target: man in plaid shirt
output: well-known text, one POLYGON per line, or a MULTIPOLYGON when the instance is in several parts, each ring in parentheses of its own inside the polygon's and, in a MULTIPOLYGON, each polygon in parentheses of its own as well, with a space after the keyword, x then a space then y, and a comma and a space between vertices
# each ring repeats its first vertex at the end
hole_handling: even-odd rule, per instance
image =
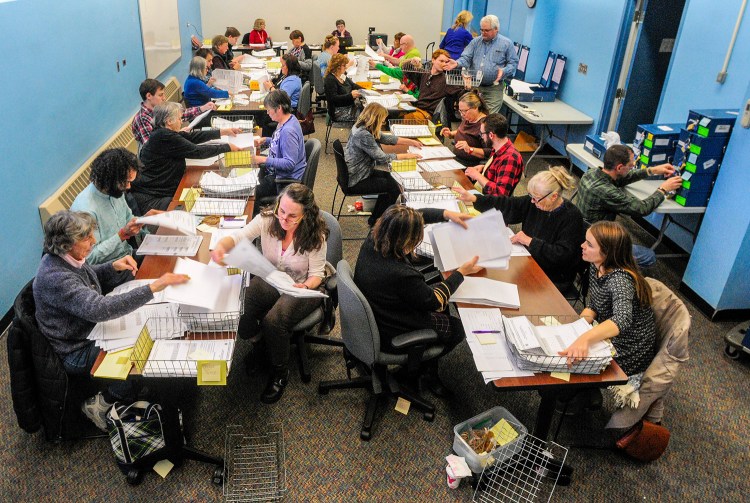
MULTIPOLYGON (((153 108, 165 101, 165 86, 160 81, 153 79, 145 79, 139 87, 139 92, 143 100, 139 111, 135 116, 131 125, 131 130, 140 148, 148 141, 150 135, 153 130, 153 108)), ((187 108, 182 115, 182 121, 190 121, 201 113, 207 110, 216 110, 216 105, 210 101, 200 107, 187 108)))
POLYGON ((487 116, 480 127, 480 133, 486 145, 492 148, 492 153, 486 164, 467 168, 465 174, 471 179, 477 182, 483 194, 498 196, 511 196, 523 173, 524 165, 522 157, 507 136, 508 128, 508 120, 501 114, 495 113, 487 116))

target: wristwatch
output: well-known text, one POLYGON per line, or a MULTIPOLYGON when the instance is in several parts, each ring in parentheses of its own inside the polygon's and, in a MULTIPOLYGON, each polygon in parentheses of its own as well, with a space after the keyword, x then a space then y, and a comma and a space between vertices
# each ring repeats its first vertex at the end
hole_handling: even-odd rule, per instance
POLYGON ((474 152, 474 148, 472 147, 471 146, 469 152, 472 156, 474 152))

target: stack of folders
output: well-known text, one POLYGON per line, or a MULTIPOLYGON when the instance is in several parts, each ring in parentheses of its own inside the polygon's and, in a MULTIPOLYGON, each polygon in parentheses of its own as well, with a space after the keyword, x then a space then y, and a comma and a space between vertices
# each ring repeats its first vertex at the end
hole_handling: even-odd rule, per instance
POLYGON ((512 249, 510 239, 506 231, 503 216, 499 211, 493 209, 467 221, 468 230, 453 222, 440 223, 433 226, 429 235, 433 251, 435 264, 441 272, 455 270, 475 256, 480 257, 477 265, 487 268, 508 269, 512 249))
POLYGON ((518 289, 516 285, 487 278, 467 276, 450 298, 450 302, 455 302, 484 305, 495 307, 516 309, 520 308, 520 303, 518 289))
POLYGON ((605 341, 601 341, 591 345, 589 349, 589 355, 581 361, 570 365, 567 358, 558 354, 567 348, 581 335, 592 328, 583 318, 579 319, 573 323, 536 326, 525 316, 512 317, 503 317, 503 326, 508 344, 519 368, 536 372, 546 371, 553 372, 563 372, 589 374, 599 374, 612 360, 613 350, 612 345, 605 341))

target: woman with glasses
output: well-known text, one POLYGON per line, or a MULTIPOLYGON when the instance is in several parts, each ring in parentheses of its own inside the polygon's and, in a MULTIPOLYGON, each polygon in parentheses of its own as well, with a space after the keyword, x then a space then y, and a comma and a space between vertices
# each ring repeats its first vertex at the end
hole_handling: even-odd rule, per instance
MULTIPOLYGON (((226 254, 245 238, 252 241, 259 237, 263 255, 279 270, 289 274, 295 282, 294 286, 301 289, 316 289, 321 286, 325 273, 328 229, 316 203, 313 192, 302 184, 294 183, 287 186, 277 197, 275 207, 261 213, 243 228, 231 236, 223 238, 212 252, 212 259, 221 265, 226 254)), ((323 300, 319 297, 296 298, 286 294, 282 295, 257 275, 250 282, 245 293, 245 309, 239 323, 238 334, 245 339, 254 339, 261 335, 265 345, 265 355, 272 365, 268 382, 260 397, 261 401, 268 404, 274 403, 280 399, 288 381, 288 366, 292 328, 317 308, 323 300)))
POLYGON ((512 197, 501 196, 475 195, 459 187, 452 189, 458 192, 460 200, 473 203, 477 210, 484 211, 494 208, 502 212, 506 225, 521 223, 521 230, 511 238, 511 243, 525 245, 534 259, 558 288, 563 291, 570 286, 580 268, 581 263, 580 244, 583 240, 585 231, 583 218, 578 208, 562 196, 562 191, 574 189, 574 178, 560 165, 538 173, 529 180, 527 188, 528 195, 512 197))
POLYGON ((491 148, 487 148, 480 133, 481 123, 488 113, 487 105, 475 90, 463 95, 459 100, 458 109, 462 120, 457 130, 453 131, 446 127, 441 130, 440 134, 446 138, 454 139, 453 151, 456 155, 456 161, 467 167, 476 165, 478 161, 487 158, 491 153, 491 148))

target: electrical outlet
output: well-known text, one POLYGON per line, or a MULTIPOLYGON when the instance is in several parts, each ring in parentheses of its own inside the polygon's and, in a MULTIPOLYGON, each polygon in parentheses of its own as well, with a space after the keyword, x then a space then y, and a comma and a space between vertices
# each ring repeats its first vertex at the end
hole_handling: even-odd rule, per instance
POLYGON ((587 64, 579 63, 578 72, 584 74, 582 75, 586 75, 588 70, 587 64))

